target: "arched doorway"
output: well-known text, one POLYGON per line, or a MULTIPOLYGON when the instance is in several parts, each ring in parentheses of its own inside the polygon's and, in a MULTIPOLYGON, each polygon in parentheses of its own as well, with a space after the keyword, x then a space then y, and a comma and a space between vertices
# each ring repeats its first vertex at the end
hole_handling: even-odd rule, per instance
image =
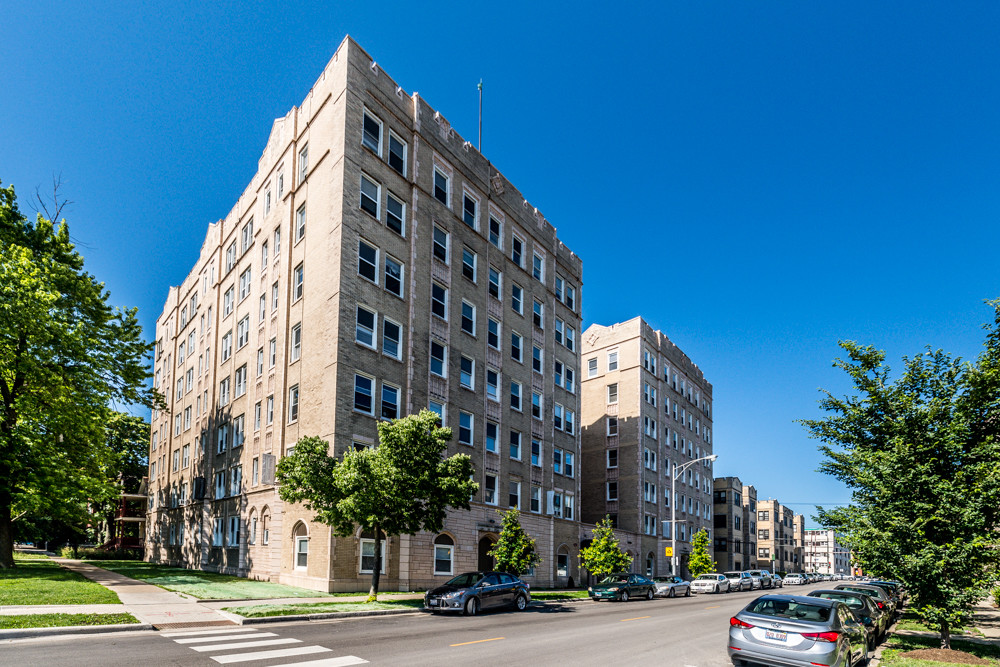
POLYGON ((482 571, 495 570, 495 559, 488 552, 492 550, 495 539, 488 535, 480 538, 478 545, 478 570, 482 571))

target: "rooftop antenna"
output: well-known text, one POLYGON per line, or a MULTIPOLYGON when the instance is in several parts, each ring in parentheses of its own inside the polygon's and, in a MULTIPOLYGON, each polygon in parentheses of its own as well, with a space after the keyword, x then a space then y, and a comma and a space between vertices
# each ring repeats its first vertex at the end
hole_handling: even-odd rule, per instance
POLYGON ((481 79, 478 85, 479 97, 479 124, 478 149, 481 154, 482 128, 482 109, 483 87, 483 83, 481 79))

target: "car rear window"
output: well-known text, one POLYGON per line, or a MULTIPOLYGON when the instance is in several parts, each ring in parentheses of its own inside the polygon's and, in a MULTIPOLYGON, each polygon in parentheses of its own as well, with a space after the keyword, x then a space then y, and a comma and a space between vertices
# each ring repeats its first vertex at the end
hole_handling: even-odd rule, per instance
POLYGON ((856 595, 829 593, 822 593, 815 596, 821 598, 839 601, 843 602, 853 609, 860 609, 864 608, 864 603, 856 595))
POLYGON ((710 574, 706 574, 698 577, 699 580, 706 580, 715 581, 718 579, 718 575, 710 574))
POLYGON ((755 601, 747 608, 747 612, 760 615, 770 616, 810 622, 825 622, 829 620, 831 607, 788 600, 768 598, 764 597, 755 601))
POLYGON ((742 578, 743 575, 742 572, 726 572, 725 575, 728 578, 742 578))

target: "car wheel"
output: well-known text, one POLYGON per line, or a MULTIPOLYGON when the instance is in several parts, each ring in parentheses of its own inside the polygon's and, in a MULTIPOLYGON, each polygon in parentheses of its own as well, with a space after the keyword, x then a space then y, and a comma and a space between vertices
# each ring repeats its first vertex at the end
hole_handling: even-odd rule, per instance
POLYGON ((473 616, 477 614, 479 610, 479 601, 476 597, 472 597, 466 602, 464 610, 465 615, 469 616, 473 616))
POLYGON ((720 587, 717 585, 716 584, 714 591, 716 594, 720 593, 720 587))
POLYGON ((526 609, 527 605, 527 600, 524 595, 517 595, 515 599, 515 607, 518 611, 522 611, 526 609))
POLYGON ((669 588, 668 591, 667 597, 671 598, 675 597, 675 591, 673 588, 669 588))
POLYGON ((621 592, 620 600, 623 602, 627 602, 629 599, 629 594, 628 590, 625 590, 621 592))
POLYGON ((645 596, 647 601, 652 600, 654 596, 654 592, 652 588, 648 588, 650 589, 647 589, 646 596, 645 596))
POLYGON ((692 593, 691 590, 690 586, 688 586, 685 593, 685 597, 690 597, 692 593))

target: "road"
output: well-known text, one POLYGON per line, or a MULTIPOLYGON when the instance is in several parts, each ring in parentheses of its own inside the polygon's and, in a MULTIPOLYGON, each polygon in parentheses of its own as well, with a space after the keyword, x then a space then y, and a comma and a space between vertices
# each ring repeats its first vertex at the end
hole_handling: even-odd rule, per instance
MULTIPOLYGON (((356 664, 388 665, 495 664, 561 665, 658 664, 674 667, 722 667, 730 664, 725 653, 729 618, 762 592, 748 592, 622 603, 590 601, 536 604, 523 611, 488 611, 476 617, 417 614, 306 622, 293 622, 172 632, 141 632, 0 641, 3 664, 30 667, 55 664, 88 667, 233 664, 242 667, 343 667, 356 664)), ((831 584, 790 587, 781 592, 800 594, 831 584)))

